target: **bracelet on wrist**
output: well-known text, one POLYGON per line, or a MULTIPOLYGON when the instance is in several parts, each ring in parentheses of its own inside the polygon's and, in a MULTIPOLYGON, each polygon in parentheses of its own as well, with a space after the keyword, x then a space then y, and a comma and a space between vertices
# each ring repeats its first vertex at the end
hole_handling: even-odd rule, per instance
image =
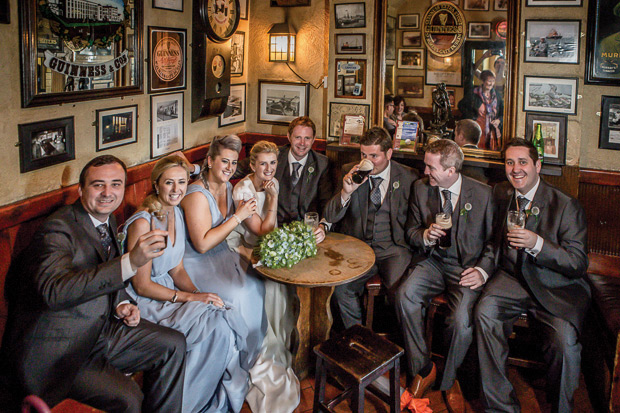
POLYGON ((175 289, 175 292, 173 296, 170 300, 170 302, 175 303, 177 302, 178 297, 178 293, 175 289))
POLYGON ((196 294, 200 292, 199 289, 196 289, 192 291, 192 294, 196 294))
POLYGON ((240 223, 241 225, 242 221, 236 214, 233 214, 232 217, 236 220, 239 225, 240 223))

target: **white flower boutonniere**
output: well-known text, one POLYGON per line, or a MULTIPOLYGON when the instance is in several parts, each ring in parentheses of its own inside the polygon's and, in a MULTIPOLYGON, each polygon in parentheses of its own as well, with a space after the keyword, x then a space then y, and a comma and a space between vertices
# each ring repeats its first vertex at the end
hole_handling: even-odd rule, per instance
POLYGON ((126 238, 126 233, 122 231, 117 233, 117 241, 119 244, 121 248, 121 255, 125 254, 124 253, 124 242, 126 238))
POLYGON ((309 166, 308 170, 307 180, 306 178, 307 183, 308 183, 315 171, 315 168, 313 166, 309 166))
POLYGON ((526 212, 526 218, 528 218, 533 215, 535 217, 535 221, 536 225, 538 222, 540 211, 540 210, 537 206, 533 206, 528 210, 526 212))
POLYGON ((392 192, 393 192, 399 188, 400 187, 400 183, 399 181, 395 181, 392 186, 392 192))
POLYGON ((470 210, 471 212, 472 206, 470 203, 466 203, 462 209, 460 210, 459 215, 465 217, 465 223, 467 222, 468 214, 470 210))

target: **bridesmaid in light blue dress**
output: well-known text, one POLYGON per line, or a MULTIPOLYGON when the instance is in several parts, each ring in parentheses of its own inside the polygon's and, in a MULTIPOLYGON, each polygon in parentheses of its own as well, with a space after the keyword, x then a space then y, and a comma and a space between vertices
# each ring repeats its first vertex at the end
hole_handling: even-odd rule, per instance
MULTIPOLYGON (((160 211, 168 215, 168 232, 167 245, 162 254, 138 270, 127 290, 137 303, 143 318, 160 325, 175 329, 185 334, 187 343, 183 404, 183 412, 240 412, 248 389, 247 381, 248 373, 241 367, 240 352, 246 353, 244 340, 247 335, 247 328, 244 322, 234 311, 226 309, 223 301, 217 294, 200 292, 192 282, 184 268, 183 262, 186 240, 183 212, 178 206, 186 191, 189 177, 187 164, 179 156, 170 156, 160 160, 154 167, 151 177, 156 194, 149 195, 142 204, 141 209, 128 219, 124 227, 130 251, 140 237, 147 237, 151 227, 151 212, 160 211)), ((206 285, 204 291, 210 290, 206 285)))
POLYGON ((229 180, 235 172, 239 153, 241 149, 241 141, 237 136, 229 135, 224 137, 217 137, 212 141, 198 181, 188 187, 187 195, 181 203, 185 216, 188 236, 184 259, 185 267, 193 283, 199 288, 217 293, 228 307, 239 314, 247 326, 246 351, 241 354, 242 367, 247 370, 252 367, 259 353, 266 332, 267 322, 264 307, 265 286, 262 279, 250 268, 246 272, 240 264, 240 256, 229 249, 226 238, 239 224, 256 212, 256 199, 240 202, 235 212, 232 197, 232 187, 229 180))

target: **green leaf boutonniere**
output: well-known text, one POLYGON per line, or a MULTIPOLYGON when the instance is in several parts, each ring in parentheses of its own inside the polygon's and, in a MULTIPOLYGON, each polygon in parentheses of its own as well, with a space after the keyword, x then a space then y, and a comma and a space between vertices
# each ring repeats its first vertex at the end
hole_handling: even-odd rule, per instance
POLYGON ((540 211, 540 209, 536 206, 534 206, 524 212, 526 212, 526 218, 530 218, 528 217, 533 216, 535 217, 535 221, 536 225, 538 222, 540 211))
POLYGON ((124 253, 124 246, 125 248, 124 242, 126 238, 126 234, 124 231, 120 231, 119 233, 118 231, 117 238, 118 244, 120 245, 121 249, 121 255, 125 254, 124 253))
POLYGON ((310 180, 315 171, 315 170, 314 166, 309 166, 308 170, 308 173, 306 181, 308 183, 310 180))
POLYGON ((400 183, 399 181, 395 181, 394 183, 393 181, 392 189, 392 193, 400 187, 400 183))
POLYGON ((464 216, 465 222, 466 224, 467 220, 469 211, 471 211, 472 207, 473 206, 469 203, 466 203, 459 213, 460 216, 464 216))

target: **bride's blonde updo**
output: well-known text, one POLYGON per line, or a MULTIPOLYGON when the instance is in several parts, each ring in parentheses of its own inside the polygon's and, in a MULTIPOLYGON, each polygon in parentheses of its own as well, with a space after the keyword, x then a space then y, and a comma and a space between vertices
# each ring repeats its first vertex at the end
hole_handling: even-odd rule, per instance
POLYGON ((279 153, 277 146, 274 143, 267 141, 262 140, 254 144, 250 152, 250 163, 255 166, 256 160, 258 155, 262 153, 274 153, 277 157, 279 153))

